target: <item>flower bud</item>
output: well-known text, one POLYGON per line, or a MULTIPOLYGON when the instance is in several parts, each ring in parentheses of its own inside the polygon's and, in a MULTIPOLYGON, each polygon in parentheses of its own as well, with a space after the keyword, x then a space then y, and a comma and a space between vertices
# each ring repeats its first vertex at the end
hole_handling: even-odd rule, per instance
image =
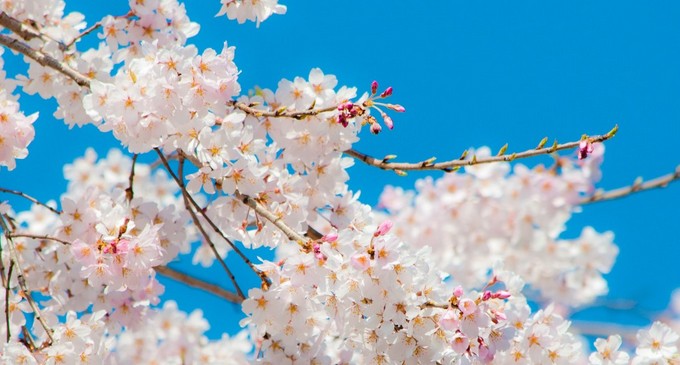
POLYGON ((386 105, 388 108, 397 112, 405 112, 405 108, 402 106, 398 104, 386 104, 386 105))
POLYGON ((381 236, 387 234, 393 226, 393 222, 390 220, 386 220, 380 224, 374 234, 375 237, 381 236))
POLYGON ((390 96, 391 95, 392 95, 393 88, 390 86, 384 91, 380 94, 380 98, 385 98, 390 96))
POLYGON ((375 122, 377 123, 372 123, 370 129, 373 134, 379 134, 382 129, 382 128, 379 123, 375 122))
POLYGON ((374 95, 377 93, 378 83, 377 81, 373 81, 371 84, 371 94, 374 95))

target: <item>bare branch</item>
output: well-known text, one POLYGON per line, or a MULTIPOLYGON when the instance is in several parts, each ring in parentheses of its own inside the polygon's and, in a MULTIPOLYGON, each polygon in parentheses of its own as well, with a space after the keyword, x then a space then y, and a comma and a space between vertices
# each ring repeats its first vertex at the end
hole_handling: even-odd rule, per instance
POLYGON ((657 188, 664 188, 674 181, 680 180, 680 166, 676 167, 675 172, 652 179, 644 182, 640 179, 635 181, 632 185, 623 187, 608 191, 596 191, 593 195, 582 200, 579 204, 587 204, 596 202, 607 201, 624 197, 636 193, 657 188))
POLYGON ((14 261, 10 261, 6 280, 2 280, 5 282, 5 311, 6 327, 7 335, 6 340, 8 343, 11 339, 10 315, 9 308, 10 284, 11 277, 14 265, 14 261))
POLYGON ((68 49, 73 46, 76 42, 85 36, 93 32, 99 28, 101 27, 101 22, 97 22, 91 26, 72 39, 69 43, 65 44, 63 48, 68 49))
POLYGON ((197 288, 235 303, 239 304, 243 301, 242 297, 219 286, 218 285, 201 280, 190 275, 176 270, 167 266, 158 266, 153 268, 160 274, 167 277, 190 286, 197 288))
POLYGON ((0 187, 0 192, 2 192, 12 194, 23 197, 24 198, 36 204, 40 205, 50 210, 56 214, 61 214, 61 211, 49 206, 46 204, 39 201, 31 196, 28 195, 20 191, 8 189, 0 187))
POLYGON ((72 243, 68 241, 63 240, 56 237, 51 236, 47 235, 37 235, 25 233, 12 233, 9 235, 13 238, 27 238, 44 240, 48 240, 55 241, 61 243, 65 245, 71 245, 72 243))
POLYGON ((25 55, 35 61, 42 66, 49 67, 61 73, 71 79, 75 81, 78 85, 89 88, 90 84, 90 79, 76 71, 65 63, 60 61, 53 57, 32 48, 25 43, 6 35, 0 34, 0 44, 25 55))
POLYGON ((133 183, 134 179, 135 167, 138 156, 138 154, 133 154, 132 160, 132 164, 130 173, 128 181, 129 181, 129 185, 128 188, 126 188, 125 192, 127 201, 130 202, 134 197, 133 183))
MULTIPOLYGON (((501 162, 509 162, 518 159, 550 154, 557 151, 577 148, 581 142, 581 140, 562 144, 556 144, 550 147, 533 149, 521 152, 496 156, 478 158, 474 156, 471 160, 462 159, 458 159, 437 163, 433 163, 433 159, 423 161, 414 163, 402 162, 392 162, 388 159, 378 159, 355 150, 351 149, 343 152, 348 155, 364 162, 369 165, 377 167, 384 170, 393 170, 402 172, 408 170, 441 170, 449 172, 453 169, 461 167, 488 163, 501 162)), ((615 134, 613 129, 611 133, 587 138, 592 143, 600 143, 612 138, 615 134)))
POLYGON ((275 225, 278 228, 292 241, 294 241, 304 249, 309 250, 310 248, 306 238, 295 231, 283 222, 281 218, 266 208, 250 196, 241 194, 237 191, 234 196, 248 206, 255 210, 259 214, 275 225))
POLYGON ((27 25, 12 17, 3 11, 0 14, 0 26, 4 27, 8 29, 19 36, 27 41, 36 38, 43 39, 43 34, 37 30, 27 25))
POLYGON ((270 111, 257 109, 253 107, 255 105, 249 105, 239 102, 232 102, 231 105, 247 113, 256 117, 290 118, 299 119, 304 119, 305 117, 317 115, 326 112, 337 110, 338 106, 337 105, 324 108, 299 111, 290 111, 285 109, 283 110, 270 111))

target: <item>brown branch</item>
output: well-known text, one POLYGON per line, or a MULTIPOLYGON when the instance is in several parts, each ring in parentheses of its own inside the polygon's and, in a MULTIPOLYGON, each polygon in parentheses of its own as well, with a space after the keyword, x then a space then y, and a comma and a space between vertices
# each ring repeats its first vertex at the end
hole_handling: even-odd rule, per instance
POLYGON ((3 229, 9 250, 10 254, 10 258, 17 270, 17 280, 29 305, 33 311, 35 319, 40 323, 49 339, 50 344, 54 342, 52 334, 52 330, 47 324, 42 316, 39 308, 32 297, 31 292, 28 288, 25 280, 24 273, 19 263, 19 257, 16 251, 10 229, 5 221, 6 216, 0 216, 0 227, 3 229))
MULTIPOLYGON (((376 158, 352 149, 343 152, 369 165, 377 167, 384 170, 394 170, 402 173, 407 170, 441 170, 449 172, 456 168, 481 164, 499 162, 509 162, 518 159, 550 154, 557 151, 577 148, 581 142, 581 140, 562 144, 555 144, 550 147, 533 149, 517 153, 478 158, 475 155, 471 160, 462 159, 458 159, 437 163, 433 163, 433 159, 423 161, 414 163, 402 162, 390 162, 388 158, 380 159, 376 158)), ((589 137, 588 140, 592 143, 601 143, 613 137, 616 132, 616 127, 612 131, 604 135, 589 137)))
MULTIPOLYGON (((170 174, 180 188, 182 193, 185 198, 185 204, 194 221, 198 223, 198 218, 195 213, 199 213, 216 233, 220 235, 241 258, 258 276, 262 281, 263 285, 268 285, 269 280, 265 273, 255 267, 251 260, 246 257, 238 248, 217 226, 207 215, 203 209, 198 205, 186 189, 182 181, 181 181, 170 167, 165 156, 158 148, 154 148, 161 159, 165 168, 170 174), (192 205, 193 209, 189 206, 192 205), (187 202, 192 204, 186 204, 187 202)), ((226 266, 209 237, 204 235, 208 244, 215 255, 224 268, 226 266)), ((182 164, 184 159, 180 159, 180 167, 182 164)))
POLYGON ((28 41, 35 38, 43 39, 43 34, 34 28, 30 27, 16 19, 12 17, 3 11, 4 12, 0 12, 0 26, 4 27, 8 29, 22 38, 28 41))
POLYGON ((76 42, 85 36, 93 32, 99 28, 101 27, 101 22, 97 22, 91 26, 72 39, 69 43, 65 44, 63 48, 68 49, 73 46, 76 42))
POLYGON ((632 185, 623 187, 608 191, 596 191, 593 195, 582 200, 579 204, 587 204, 591 203, 611 200, 621 198, 636 193, 657 188, 664 188, 671 183, 680 179, 680 166, 675 168, 675 172, 652 179, 644 182, 640 179, 635 181, 632 185))
POLYGON ((157 271, 156 272, 162 275, 195 288, 197 288, 235 303, 239 304, 243 301, 242 297, 219 286, 218 285, 201 280, 190 275, 176 270, 167 266, 158 266, 153 268, 157 271))
POLYGON ((262 205, 253 198, 247 195, 244 195, 236 191, 234 196, 243 203, 253 209, 259 214, 275 225, 278 228, 292 241, 294 241, 304 249, 309 250, 310 248, 306 238, 296 232, 290 227, 283 222, 281 218, 262 205))
POLYGON ((59 242, 65 245, 71 245, 72 243, 68 241, 57 238, 52 236, 46 235, 38 235, 23 233, 13 233, 9 235, 13 238, 27 238, 45 240, 49 240, 59 242))
POLYGON ((126 188, 125 192, 127 201, 129 202, 134 198, 133 181, 134 181, 135 167, 138 156, 138 154, 133 154, 132 161, 131 171, 130 172, 128 182, 129 180, 129 184, 128 188, 126 188))
MULTIPOLYGON (((10 315, 9 310, 10 283, 11 277, 14 265, 14 261, 10 261, 7 276, 6 282, 3 276, 3 281, 5 281, 5 311, 6 327, 7 335, 6 339, 8 343, 11 339, 10 315)), ((4 274, 4 269, 3 272, 4 274)))
POLYGON ((8 189, 0 187, 0 192, 2 192, 16 195, 24 198, 34 203, 42 206, 50 210, 56 214, 61 214, 61 211, 49 206, 46 204, 39 201, 31 196, 28 195, 20 191, 8 189))
POLYGON ((34 49, 22 42, 6 35, 0 34, 0 45, 3 45, 13 50, 23 54, 34 61, 43 66, 51 68, 61 73, 76 82, 78 85, 89 88, 90 84, 90 79, 72 68, 65 63, 58 60, 57 59, 42 52, 34 49))
POLYGON ((285 109, 281 110, 271 111, 257 109, 253 107, 254 105, 249 105, 239 102, 231 102, 232 106, 243 111, 248 114, 258 117, 290 118, 299 119, 304 119, 305 117, 317 115, 326 112, 337 110, 338 106, 337 105, 324 108, 301 111, 290 111, 285 109))

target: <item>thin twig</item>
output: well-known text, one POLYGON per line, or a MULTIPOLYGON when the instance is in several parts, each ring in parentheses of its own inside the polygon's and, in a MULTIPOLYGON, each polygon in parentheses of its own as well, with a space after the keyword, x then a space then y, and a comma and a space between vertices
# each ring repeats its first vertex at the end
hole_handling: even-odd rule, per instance
POLYGON ((57 214, 61 214, 61 211, 39 201, 31 196, 28 195, 20 191, 8 189, 0 187, 0 192, 2 192, 16 195, 24 198, 34 203, 42 206, 48 209, 57 214))
POLYGON ((90 79, 76 71, 65 63, 60 61, 53 57, 32 48, 25 43, 6 35, 0 34, 0 44, 25 55, 26 56, 32 59, 42 66, 49 67, 61 73, 71 79, 75 81, 78 85, 89 88, 90 84, 90 79))
POLYGON ((10 282, 13 269, 14 265, 13 261, 10 261, 8 270, 6 283, 5 288, 5 316, 6 320, 7 342, 11 341, 10 319, 9 306, 10 286, 10 282))
POLYGON ((68 241, 55 237, 47 235, 37 235, 25 233, 12 233, 9 235, 13 238, 27 238, 44 240, 48 240, 55 241, 61 243, 65 245, 71 245, 72 243, 68 241))
POLYGON ((193 287, 197 288, 235 303, 239 304, 243 301, 242 297, 219 286, 218 285, 201 280, 190 275, 176 270, 167 266, 158 266, 154 268, 159 274, 193 287))
MULTIPOLYGON (((392 162, 387 159, 379 159, 352 149, 343 152, 369 165, 377 167, 384 170, 404 171, 409 170, 438 170, 449 171, 452 169, 467 166, 498 162, 509 162, 518 159, 550 154, 557 151, 577 148, 581 142, 581 140, 562 144, 555 144, 550 147, 529 150, 517 153, 507 154, 496 156, 473 158, 468 160, 464 159, 458 159, 437 163, 433 163, 433 159, 423 161, 414 163, 404 162, 392 162)), ((616 134, 613 129, 611 133, 587 138, 592 143, 601 143, 611 138, 616 134)))
POLYGON ((245 296, 239 287, 233 274, 224 261, 207 233, 202 227, 194 209, 200 213, 205 217, 205 213, 200 208, 185 188, 183 183, 177 176, 171 168, 162 152, 158 148, 154 148, 163 162, 163 165, 173 178, 179 187, 183 195, 185 202, 185 206, 191 216, 194 223, 201 233, 218 261, 228 275, 240 297, 245 298, 245 296))
POLYGON ((275 225, 278 228, 292 241, 294 241, 303 248, 309 250, 310 248, 306 238, 298 233, 282 221, 282 219, 262 205, 253 198, 247 195, 242 194, 236 191, 234 195, 240 201, 256 211, 259 214, 275 225))
POLYGON ((75 37, 68 43, 64 45, 64 49, 68 49, 72 46, 79 40, 85 36, 93 32, 102 26, 100 21, 94 24, 85 30, 75 37))
POLYGON ((636 180, 632 185, 623 187, 608 191, 596 191, 593 195, 582 200, 579 204, 587 204, 596 202, 607 201, 624 197, 636 193, 657 188, 664 188, 669 184, 680 179, 680 166, 675 168, 675 172, 665 175, 643 182, 640 180, 636 180))
POLYGON ((52 329, 47 324, 42 316, 39 308, 32 297, 31 293, 26 284, 23 270, 19 264, 19 260, 10 230, 5 220, 6 216, 0 216, 0 225, 4 232, 6 237, 10 254, 10 259, 16 267, 17 271, 17 280, 21 289, 24 292, 26 300, 33 311, 35 319, 40 323, 49 339, 50 344, 54 342, 52 335, 52 329))
POLYGON ((138 154, 134 153, 132 159, 132 164, 131 169, 128 180, 129 184, 128 188, 126 188, 125 192, 127 201, 130 202, 134 197, 133 183, 134 181, 135 167, 138 156, 138 154))
MULTIPOLYGON (((185 189, 184 190, 198 213, 200 213, 205 220, 218 235, 230 245, 230 246, 251 269, 254 272, 258 275, 264 284, 268 284, 269 280, 265 273, 255 267, 252 261, 246 256, 241 251, 232 240, 230 240, 205 212, 205 209, 199 206, 191 196, 185 189)), ((178 158, 180 162, 180 166, 183 164, 185 155, 180 151, 178 158)), ((176 182, 180 179, 173 175, 176 182)), ((156 149, 161 156, 163 154, 157 149, 156 149)), ((181 183, 183 188, 184 187, 183 183, 181 183)))
POLYGON ((256 117, 264 117, 285 118, 304 119, 305 117, 317 115, 326 112, 337 110, 338 106, 336 105, 323 108, 300 111, 279 110, 273 111, 261 110, 240 102, 232 102, 231 105, 236 108, 256 117))

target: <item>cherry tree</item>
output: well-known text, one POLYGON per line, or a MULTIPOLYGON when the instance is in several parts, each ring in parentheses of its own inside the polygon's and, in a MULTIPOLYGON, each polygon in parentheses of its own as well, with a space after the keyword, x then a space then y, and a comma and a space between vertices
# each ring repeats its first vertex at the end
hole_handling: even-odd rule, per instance
MULTIPOLYGON (((107 16, 88 25, 80 12, 65 13, 63 0, 0 2, 0 44, 29 64, 26 74, 0 74, 0 164, 10 171, 28 157, 38 115, 20 103, 19 92, 57 101, 55 115, 70 126, 94 125, 100 132, 111 132, 122 147, 100 157, 92 150, 63 168, 68 189, 53 201, 42 203, 17 187, 0 186, 0 193, 33 202, 29 211, 15 211, 8 201, 0 200, 2 305, 4 317, 0 355, 7 364, 222 364, 258 362, 273 364, 548 363, 643 364, 679 363, 679 320, 660 321, 634 334, 608 334, 590 346, 569 321, 567 308, 591 304, 608 290, 604 275, 612 269, 618 252, 612 233, 586 227, 576 239, 560 238, 566 223, 581 206, 664 186, 680 178, 680 171, 611 191, 596 190, 606 143, 616 135, 618 128, 564 142, 542 140, 523 150, 478 148, 466 150, 448 160, 401 161, 395 155, 371 156, 354 147, 359 138, 390 131, 406 109, 394 89, 374 81, 357 87, 340 86, 337 77, 316 68, 292 80, 282 79, 276 88, 242 92, 234 49, 225 42, 220 48, 200 50, 189 42, 200 30, 177 0, 130 0, 128 13, 107 16), (209 325, 199 312, 183 313, 174 301, 161 301, 160 276, 165 276, 240 305, 245 316, 238 334, 211 341, 204 335, 209 325), (445 172, 444 177, 420 179, 413 190, 386 186, 375 208, 361 202, 359 194, 348 187, 350 165, 363 164, 405 176, 412 170, 445 172), (233 291, 167 266, 182 254, 189 254, 196 269, 218 265, 230 281, 233 291), (260 284, 246 288, 224 257, 235 254, 260 284), (520 160, 543 155, 553 156, 552 165, 527 166, 520 160), (276 253, 272 260, 253 258, 251 251, 264 246, 276 253), (97 37, 96 47, 81 47, 85 37, 97 37), (155 156, 152 163, 137 161, 141 155, 155 156)), ((215 0, 218 14, 239 22, 261 22, 288 9, 274 0, 215 0)), ((680 300, 671 309, 680 312, 680 300)))

